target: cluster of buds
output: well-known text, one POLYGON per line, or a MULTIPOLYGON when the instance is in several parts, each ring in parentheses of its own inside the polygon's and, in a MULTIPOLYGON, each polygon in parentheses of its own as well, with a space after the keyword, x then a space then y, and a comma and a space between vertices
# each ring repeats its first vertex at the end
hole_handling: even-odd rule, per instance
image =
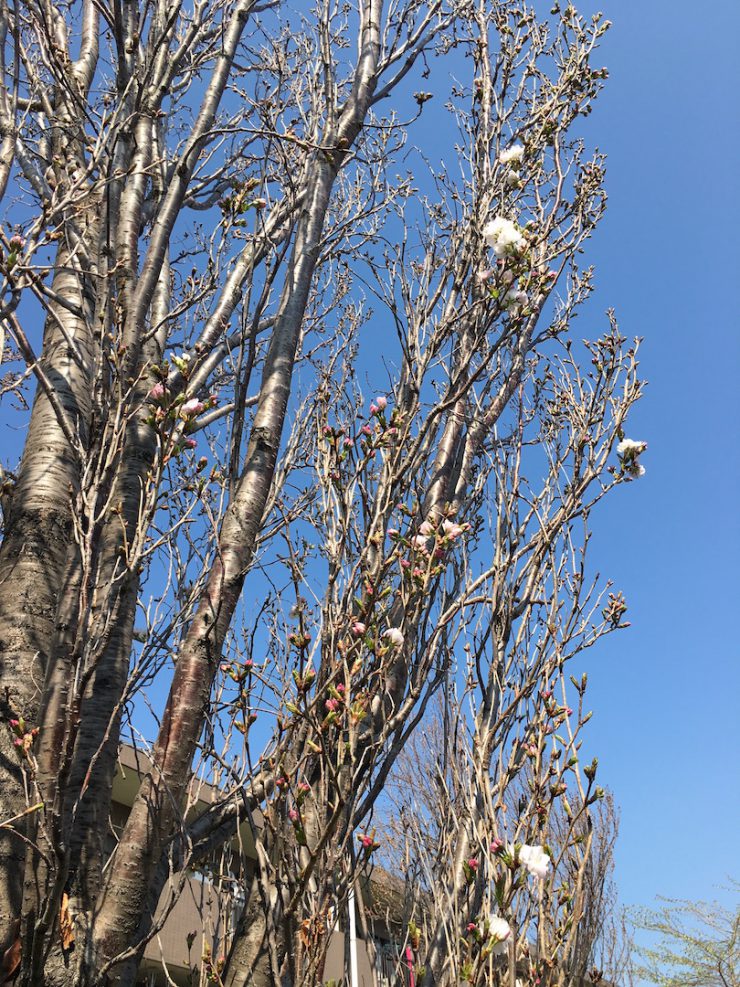
POLYGON ((480 865, 477 857, 471 857, 463 862, 463 869, 467 883, 471 885, 474 881, 480 865))
POLYGON ((253 662, 250 658, 241 663, 235 662, 224 663, 220 665, 220 670, 235 682, 241 686, 248 677, 252 670, 253 666, 253 662))
POLYGON ((19 255, 25 246, 26 242, 22 236, 15 234, 9 239, 9 250, 6 262, 6 270, 9 274, 17 263, 19 255))
POLYGON ((444 572, 444 559, 454 543, 470 530, 470 525, 466 523, 461 524, 446 517, 441 523, 436 525, 427 519, 421 523, 416 534, 402 535, 397 528, 389 528, 386 533, 396 547, 396 553, 402 572, 421 589, 429 579, 444 572), (411 558, 405 557, 404 550, 411 552, 411 558))
POLYGON ((22 716, 18 718, 9 720, 9 725, 13 738, 13 743, 23 758, 28 758, 35 740, 39 733, 39 729, 36 727, 31 728, 22 716))
POLYGON ((295 669, 293 670, 292 675, 298 692, 305 695, 310 689, 316 678, 316 673, 314 667, 308 666, 301 672, 295 669))
MULTIPOLYGON (((204 943, 202 955, 203 969, 208 983, 216 984, 220 986, 223 983, 221 975, 223 973, 226 963, 226 956, 221 956, 214 960, 209 943, 204 943)), ((189 944, 189 949, 191 945, 190 935, 195 936, 194 932, 188 936, 189 944)))
POLYGON ((364 854, 366 858, 369 858, 373 852, 379 848, 381 844, 376 841, 374 835, 374 831, 370 834, 359 834, 357 838, 360 845, 361 850, 364 854))
POLYGON ((267 200, 263 197, 253 197, 252 192, 260 185, 260 180, 256 178, 250 178, 244 182, 232 181, 232 193, 222 197, 218 204, 223 216, 233 225, 239 227, 244 226, 246 221, 242 217, 251 209, 259 211, 267 207, 267 200))
POLYGON ((349 451, 354 447, 354 440, 349 434, 346 428, 338 426, 334 427, 325 424, 321 431, 322 438, 330 446, 335 447, 339 461, 343 461, 349 455, 349 451))
POLYGON ((621 592, 617 594, 610 593, 606 607, 602 611, 602 617, 611 624, 613 628, 630 626, 623 622, 623 617, 627 610, 627 607, 624 596, 621 592))
POLYGON ((288 809, 288 818, 292 825, 296 841, 299 846, 306 846, 307 842, 306 835, 299 809, 295 808, 288 809))
POLYGON ((310 644, 311 640, 311 636, 305 632, 299 631, 291 633, 288 638, 290 644, 300 651, 306 650, 310 644))
POLYGON ((325 729, 340 722, 344 712, 346 704, 346 686, 341 682, 336 685, 331 684, 328 689, 328 696, 324 703, 325 708, 327 712, 322 725, 325 729))
POLYGON ((311 786, 305 781, 300 781, 296 787, 295 796, 296 804, 300 807, 311 792, 311 786))
POLYGON ((235 728, 241 733, 246 736, 250 727, 256 721, 258 717, 256 713, 249 713, 244 720, 235 719, 234 724, 235 728))
POLYGON ((364 424, 360 430, 361 437, 360 442, 361 449, 366 456, 373 456, 377 449, 387 448, 397 441, 399 433, 400 416, 398 410, 394 408, 388 417, 387 413, 388 399, 384 396, 377 396, 370 404, 370 411, 371 421, 364 424))
POLYGON ((288 776, 284 774, 279 774, 274 783, 278 794, 282 796, 285 792, 289 790, 290 784, 288 776))

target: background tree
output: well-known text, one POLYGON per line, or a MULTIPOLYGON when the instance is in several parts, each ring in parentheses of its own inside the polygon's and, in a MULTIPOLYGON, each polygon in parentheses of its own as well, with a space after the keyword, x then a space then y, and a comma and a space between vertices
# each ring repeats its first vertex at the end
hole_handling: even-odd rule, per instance
POLYGON ((659 910, 640 910, 633 917, 636 930, 648 934, 650 945, 639 945, 637 951, 636 975, 650 982, 668 987, 736 987, 740 982, 740 906, 733 911, 716 903, 696 902, 674 899, 660 899, 665 903, 659 910))
MULTIPOLYGON (((604 210, 603 163, 576 132, 607 74, 591 62, 608 22, 582 18, 571 5, 543 13, 516 2, 319 4, 307 14, 246 0, 190 4, 113 2, 1 6, 3 254, 4 400, 32 401, 21 459, 3 474, 3 539, 0 548, 0 640, 2 691, 0 926, 21 984, 131 984, 160 899, 175 901, 188 867, 212 858, 247 820, 258 860, 242 931, 219 977, 235 985, 255 976, 304 984, 320 982, 331 922, 375 848, 371 816, 393 764, 444 682, 469 703, 455 711, 465 750, 466 815, 445 830, 451 856, 443 912, 426 938, 425 975, 442 983, 459 972, 458 945, 475 908, 497 907, 552 947, 548 961, 573 951, 582 911, 552 897, 525 905, 516 851, 500 891, 487 833, 504 833, 497 805, 519 776, 533 787, 509 835, 543 840, 586 715, 554 697, 568 661, 623 623, 624 602, 593 584, 584 561, 591 510, 615 487, 640 475, 643 444, 623 438, 627 413, 641 392, 636 355, 611 320, 597 340, 575 345, 568 330, 593 281, 578 257, 604 210), (111 858, 106 847, 114 766, 122 729, 149 754, 143 783, 111 858), (404 156, 432 94, 413 89, 435 71, 444 94, 455 173, 404 156), (220 794, 198 819, 191 814, 203 778, 220 794), (556 753, 544 743, 555 725, 566 732, 556 753), (479 847, 492 861, 467 874, 479 847), (367 381, 383 392, 367 407, 367 381)), ((588 865, 577 827, 596 790, 575 773, 577 797, 561 850, 575 853, 578 888, 588 865)))

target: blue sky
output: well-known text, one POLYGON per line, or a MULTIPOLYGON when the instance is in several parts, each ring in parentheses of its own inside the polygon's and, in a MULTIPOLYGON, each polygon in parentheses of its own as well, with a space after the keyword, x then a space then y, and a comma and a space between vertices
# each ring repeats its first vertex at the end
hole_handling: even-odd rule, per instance
POLYGON ((737 48, 740 6, 728 1, 703 6, 686 0, 622 0, 600 5, 615 24, 602 49, 611 80, 592 117, 591 136, 608 155, 609 211, 588 252, 597 267, 597 290, 588 311, 595 316, 613 304, 625 336, 643 335, 642 372, 651 384, 632 417, 631 437, 648 440, 645 479, 619 490, 594 519, 593 559, 626 592, 632 629, 607 641, 589 660, 593 719, 592 741, 600 755, 603 781, 613 788, 623 811, 617 855, 617 878, 624 903, 650 904, 655 895, 731 900, 718 886, 740 873, 738 842, 738 646, 737 642, 740 460, 737 440, 740 346, 734 292, 739 256, 734 232, 740 221, 735 189, 740 168, 737 48))

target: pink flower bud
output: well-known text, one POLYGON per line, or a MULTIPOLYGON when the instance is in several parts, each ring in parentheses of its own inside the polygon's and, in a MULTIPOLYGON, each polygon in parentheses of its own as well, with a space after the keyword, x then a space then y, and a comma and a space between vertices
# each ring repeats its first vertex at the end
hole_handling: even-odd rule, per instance
POLYGON ((367 424, 364 424, 361 429, 362 434, 369 436, 373 436, 373 430, 371 426, 367 424))
POLYGON ((375 399, 375 404, 378 410, 381 411, 385 410, 388 404, 388 399, 384 396, 377 396, 375 399))
POLYGON ((148 396, 150 400, 161 400, 164 396, 166 392, 163 382, 157 382, 150 390, 148 396))
POLYGON ((358 637, 363 636, 366 632, 366 626, 363 622, 359 621, 354 621, 351 628, 353 635, 358 637))

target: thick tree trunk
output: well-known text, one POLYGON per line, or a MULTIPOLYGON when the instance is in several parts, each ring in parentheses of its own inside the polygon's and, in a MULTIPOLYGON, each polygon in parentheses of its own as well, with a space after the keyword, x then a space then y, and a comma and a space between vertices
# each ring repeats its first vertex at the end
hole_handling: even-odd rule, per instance
MULTIPOLYGON (((0 721, 0 822, 15 816, 26 808, 26 797, 18 759, 6 725, 8 720, 22 715, 32 727, 37 725, 47 660, 54 641, 57 608, 71 531, 71 498, 79 483, 79 465, 44 389, 37 389, 27 438, 0 549, 0 721)), ((94 357, 88 319, 76 317, 69 310, 52 304, 44 335, 42 366, 69 424, 84 446, 90 414, 90 368, 94 357), (83 365, 79 366, 70 344, 75 346, 83 365)), ((26 848, 22 840, 7 828, 0 831, 0 945, 7 945, 10 924, 20 913, 23 866, 26 848)), ((69 252, 65 246, 59 249, 53 290, 84 312, 91 304, 80 276, 68 268, 69 252)))

